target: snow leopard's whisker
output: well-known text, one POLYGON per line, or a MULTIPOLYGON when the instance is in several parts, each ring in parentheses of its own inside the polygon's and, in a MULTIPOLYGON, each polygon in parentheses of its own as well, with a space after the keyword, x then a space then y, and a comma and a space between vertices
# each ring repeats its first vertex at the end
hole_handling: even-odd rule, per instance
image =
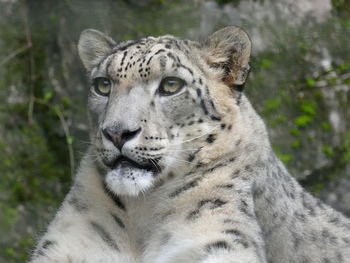
POLYGON ((98 156, 93 157, 95 156, 90 156, 92 157, 92 161, 95 162, 100 161, 100 157, 98 156))
POLYGON ((170 144, 169 146, 181 145, 182 144, 186 142, 189 142, 197 139, 207 135, 215 130, 216 130, 221 126, 217 126, 207 132, 198 136, 192 138, 187 140, 185 140, 179 143, 175 144, 170 144))
POLYGON ((91 157, 98 157, 100 156, 96 153, 90 153, 81 151, 77 151, 77 153, 91 157))
POLYGON ((90 142, 78 141, 77 142, 77 143, 85 146, 85 145, 88 146, 93 146, 94 144, 90 142))
POLYGON ((87 156, 91 158, 91 161, 96 162, 96 161, 100 161, 100 156, 97 154, 90 154, 92 153, 78 151, 79 154, 87 156))
POLYGON ((160 168, 156 161, 153 159, 151 158, 149 159, 157 170, 159 172, 160 172, 160 168))
POLYGON ((177 144, 179 145, 169 145, 166 147, 166 149, 167 147, 166 152, 169 151, 195 151, 199 149, 197 148, 189 148, 181 147, 180 150, 178 146, 181 144, 177 144))
POLYGON ((166 152, 193 152, 199 149, 197 148, 198 149, 193 148, 195 149, 183 149, 175 150, 177 149, 170 150, 166 150, 166 152))
POLYGON ((75 139, 78 143, 82 143, 92 145, 93 144, 92 141, 88 141, 79 139, 75 139))
POLYGON ((194 164, 191 162, 187 161, 173 157, 174 156, 169 156, 167 157, 173 159, 177 162, 182 162, 188 164, 194 164))
POLYGON ((149 154, 148 152, 147 156, 144 157, 148 158, 146 157, 150 158, 154 158, 153 159, 158 157, 162 157, 161 156, 160 154, 149 154))

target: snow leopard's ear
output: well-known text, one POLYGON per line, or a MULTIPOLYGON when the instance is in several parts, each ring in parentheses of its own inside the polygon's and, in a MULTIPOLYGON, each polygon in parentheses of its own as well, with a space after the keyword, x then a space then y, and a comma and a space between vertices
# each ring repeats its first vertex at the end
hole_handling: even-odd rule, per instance
POLYGON ((116 44, 113 39, 112 39, 98 30, 90 29, 86 29, 81 33, 78 44, 78 52, 84 66, 89 71, 101 61, 105 56, 111 52, 113 48, 116 44))
POLYGON ((250 69, 249 62, 251 51, 251 42, 246 32, 244 32, 241 28, 233 26, 228 26, 217 31, 208 37, 203 46, 204 53, 209 66, 218 73, 223 82, 229 87, 239 91, 242 91, 250 69))

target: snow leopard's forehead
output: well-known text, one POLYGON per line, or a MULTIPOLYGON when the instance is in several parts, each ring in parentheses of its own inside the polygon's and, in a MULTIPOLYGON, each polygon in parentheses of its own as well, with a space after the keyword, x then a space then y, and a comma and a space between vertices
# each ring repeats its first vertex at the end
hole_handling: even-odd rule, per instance
MULTIPOLYGON (((147 114, 151 115, 164 116, 164 118, 157 118, 153 123, 178 121, 179 125, 183 124, 182 119, 195 114, 200 124, 204 119, 208 119, 208 123, 213 121, 217 123, 221 118, 218 113, 219 107, 214 105, 215 93, 212 87, 220 87, 220 83, 212 78, 209 72, 210 67, 205 61, 202 48, 199 43, 167 35, 160 37, 149 37, 138 40, 126 41, 115 45, 111 50, 91 71, 91 79, 106 78, 112 82, 112 88, 108 97, 107 114, 98 114, 97 120, 104 121, 108 120, 112 122, 119 118, 125 112, 130 113, 124 118, 131 122, 131 111, 140 111, 143 115, 147 114), (159 96, 159 87, 163 80, 169 78, 177 78, 185 83, 181 91, 172 96, 159 96)), ((93 108, 100 108, 95 105, 104 106, 104 101, 92 92, 92 99, 96 102, 93 108)), ((232 96, 230 90, 224 87, 225 92, 224 97, 232 96)), ((190 120, 191 126, 195 128, 190 120)), ((163 127, 168 127, 163 123, 163 127)))
POLYGON ((118 43, 112 50, 91 72, 91 77, 94 78, 102 75, 122 82, 141 81, 147 81, 153 78, 157 78, 163 75, 178 73, 185 70, 191 77, 191 81, 193 81, 194 75, 193 63, 196 59, 199 48, 199 44, 195 42, 184 39, 177 38, 169 35, 158 37, 150 37, 118 43))

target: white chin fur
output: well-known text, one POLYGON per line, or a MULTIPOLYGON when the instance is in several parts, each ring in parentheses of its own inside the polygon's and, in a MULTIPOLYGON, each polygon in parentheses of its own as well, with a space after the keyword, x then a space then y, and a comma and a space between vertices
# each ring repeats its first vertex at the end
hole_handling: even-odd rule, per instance
POLYGON ((140 192, 145 192, 152 187, 156 179, 154 177, 152 172, 147 171, 139 169, 134 169, 132 177, 125 175, 123 169, 117 168, 107 173, 105 180, 108 188, 116 194, 121 195, 138 196, 140 192))

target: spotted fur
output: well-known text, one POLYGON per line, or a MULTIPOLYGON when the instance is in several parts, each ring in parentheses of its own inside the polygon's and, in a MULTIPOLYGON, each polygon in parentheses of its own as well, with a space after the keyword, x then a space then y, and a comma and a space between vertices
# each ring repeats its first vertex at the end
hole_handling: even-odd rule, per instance
POLYGON ((91 119, 91 145, 82 161, 71 190, 38 245, 30 263, 55 262, 172 263, 178 262, 201 263, 302 263, 350 262, 350 221, 342 215, 304 191, 272 151, 264 124, 242 92, 249 70, 250 40, 240 28, 227 27, 209 36, 206 41, 199 43, 170 36, 144 38, 140 40, 117 43, 100 32, 88 29, 82 33, 78 46, 79 54, 88 72, 92 86, 89 92, 89 107, 91 119), (185 84, 172 95, 160 92, 160 84, 167 76, 181 79, 185 84), (103 78, 110 89, 108 95, 102 95, 96 89, 96 78, 103 78))

